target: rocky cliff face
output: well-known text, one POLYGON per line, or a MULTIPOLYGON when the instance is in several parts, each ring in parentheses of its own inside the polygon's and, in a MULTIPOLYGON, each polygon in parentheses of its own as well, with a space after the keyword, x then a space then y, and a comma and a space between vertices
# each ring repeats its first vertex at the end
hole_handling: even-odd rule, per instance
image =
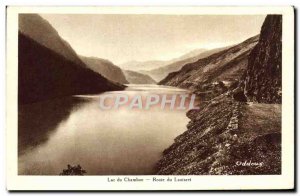
POLYGON ((248 65, 247 71, 245 79, 245 86, 244 90, 247 98, 251 101, 262 103, 281 103, 282 77, 281 78, 282 70, 282 15, 268 15, 265 20, 262 27, 258 44, 255 47, 251 52, 249 56, 248 65))
POLYGON ((121 84, 125 84, 129 82, 126 79, 124 74, 120 68, 109 61, 104 59, 93 57, 87 57, 81 56, 80 58, 87 66, 89 68, 95 72, 98 73, 108 79, 112 81, 117 82, 121 84))

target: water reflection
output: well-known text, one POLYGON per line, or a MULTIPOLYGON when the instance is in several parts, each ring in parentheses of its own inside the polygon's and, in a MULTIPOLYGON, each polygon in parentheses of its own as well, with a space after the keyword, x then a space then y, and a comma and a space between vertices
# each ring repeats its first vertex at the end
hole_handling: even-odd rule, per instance
POLYGON ((70 114, 72 110, 75 110, 86 100, 72 97, 57 99, 53 100, 30 104, 23 105, 19 105, 18 112, 18 154, 21 155, 30 148, 34 148, 43 143, 46 142, 49 137, 49 135, 53 132, 60 122, 64 121, 70 114))
MULTIPOLYGON (((99 109, 99 97, 104 94, 95 96, 79 96, 67 99, 61 103, 58 101, 43 106, 28 108, 21 111, 20 130, 19 139, 20 137, 19 149, 23 149, 19 157, 19 174, 44 175, 58 175, 67 164, 75 165, 79 164, 86 170, 88 175, 111 175, 116 174, 121 175, 152 174, 154 166, 159 159, 163 150, 171 144, 176 136, 185 131, 188 120, 186 116, 186 111, 180 110, 162 110, 159 108, 151 108, 151 110, 130 110, 126 108, 121 108, 118 110, 108 110, 104 111, 99 109)), ((146 95, 154 91, 157 93, 187 93, 179 89, 162 87, 158 86, 146 86, 144 90, 142 86, 138 85, 136 92, 134 86, 129 87, 127 90, 122 92, 131 96, 137 94, 146 95)))

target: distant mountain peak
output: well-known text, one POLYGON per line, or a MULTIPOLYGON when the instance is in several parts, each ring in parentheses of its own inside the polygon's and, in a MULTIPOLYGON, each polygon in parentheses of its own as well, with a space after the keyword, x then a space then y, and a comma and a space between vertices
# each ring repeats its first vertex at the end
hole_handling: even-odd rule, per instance
POLYGON ((154 60, 142 61, 138 61, 134 60, 130 61, 120 64, 120 67, 123 69, 137 71, 139 72, 140 70, 145 71, 149 71, 154 69, 158 69, 165 66, 178 61, 198 55, 200 53, 205 51, 206 49, 201 48, 199 49, 195 49, 184 54, 178 57, 168 60, 154 60))

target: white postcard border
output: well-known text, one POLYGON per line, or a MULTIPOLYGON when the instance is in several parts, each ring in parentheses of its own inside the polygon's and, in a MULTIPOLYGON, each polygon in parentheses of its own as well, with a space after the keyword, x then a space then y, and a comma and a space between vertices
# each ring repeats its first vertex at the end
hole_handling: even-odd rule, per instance
MULTIPOLYGON (((9 6, 7 9, 7 34, 6 85, 6 116, 7 168, 7 189, 10 190, 210 190, 271 189, 290 189, 294 188, 294 10, 292 6, 270 7, 167 7, 61 7, 25 7, 9 6), (42 13, 87 14, 164 14, 207 15, 252 15, 283 14, 282 57, 282 83, 283 87, 282 108, 282 175, 277 175, 213 176, 206 175, 198 176, 178 176, 179 177, 192 177, 192 182, 154 182, 150 181, 138 182, 108 182, 107 178, 110 176, 19 176, 17 172, 18 156, 17 147, 18 149, 18 126, 17 104, 18 66, 17 58, 18 44, 18 13, 42 13)), ((145 179, 151 179, 152 177, 167 178, 169 176, 141 176, 128 176, 133 178, 137 177, 145 179)), ((113 178, 123 178, 127 176, 111 176, 113 178)), ((172 178, 176 176, 170 176, 172 178)))

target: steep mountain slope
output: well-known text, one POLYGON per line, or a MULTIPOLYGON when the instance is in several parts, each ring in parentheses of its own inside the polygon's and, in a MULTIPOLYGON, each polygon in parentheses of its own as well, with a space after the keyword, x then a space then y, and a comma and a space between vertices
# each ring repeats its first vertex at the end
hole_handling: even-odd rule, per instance
POLYGON ((282 67, 282 39, 281 41, 282 33, 282 15, 272 15, 267 16, 261 30, 259 42, 255 47, 250 54, 247 72, 245 80, 245 94, 249 100, 264 103, 281 103, 281 97, 282 85, 281 81, 282 67))
POLYGON ((19 103, 22 104, 31 103, 54 98, 70 95, 78 94, 97 93, 112 90, 119 90, 124 89, 124 86, 111 82, 95 72, 87 68, 67 42, 61 39, 55 29, 46 21, 39 16, 34 14, 22 14, 19 16, 20 22, 18 57, 18 95, 19 103))
POLYGON ((259 36, 254 36, 239 44, 229 48, 213 54, 207 57, 200 59, 196 62, 184 65, 179 71, 170 73, 167 77, 160 82, 161 84, 186 88, 196 91, 203 99, 206 99, 224 92, 226 88, 239 80, 243 74, 246 68, 248 61, 248 57, 251 51, 257 43, 259 36))
POLYGON ((122 71, 119 67, 115 65, 111 62, 107 60, 94 57, 88 57, 80 56, 81 59, 87 66, 89 68, 95 72, 100 74, 106 78, 112 81, 122 84, 128 83, 128 82, 125 77, 125 76, 122 71))
MULTIPOLYGON (((157 174, 164 175, 251 175, 274 174, 281 174, 281 104, 276 104, 278 99, 257 99, 256 93, 252 98, 258 100, 267 101, 273 104, 241 102, 234 99, 235 90, 240 88, 239 84, 244 82, 237 81, 231 85, 231 89, 220 94, 212 97, 199 105, 200 109, 195 110, 191 110, 186 114, 191 120, 187 127, 187 131, 175 138, 175 142, 163 152, 163 157, 157 164, 157 174)), ((272 51, 267 48, 274 44, 278 46, 282 36, 271 36, 272 35, 281 35, 281 27, 279 27, 278 16, 267 16, 263 25, 261 33, 268 30, 270 36, 260 35, 259 41, 256 48, 250 53, 249 45, 253 44, 243 42, 240 46, 246 47, 241 55, 237 55, 235 50, 239 51, 243 48, 235 49, 233 52, 234 47, 220 53, 198 61, 199 68, 209 76, 202 76, 195 80, 190 74, 201 74, 196 71, 197 64, 189 64, 181 69, 180 73, 176 73, 170 74, 165 82, 170 84, 177 85, 186 82, 183 86, 196 90, 198 86, 201 90, 213 81, 228 79, 228 75, 231 79, 238 78, 241 80, 246 80, 246 90, 247 84, 257 84, 256 73, 264 75, 263 81, 269 81, 274 77, 266 73, 273 64, 264 64, 264 66, 258 66, 267 59, 273 59, 273 61, 278 62, 280 51, 280 47, 276 47, 276 52, 266 53, 262 51, 272 51), (240 76, 229 74, 227 69, 221 69, 222 72, 216 72, 216 68, 210 66, 211 70, 208 71, 204 69, 207 65, 230 66, 238 66, 243 58, 244 73, 241 71, 235 72, 240 76), (227 58, 223 58, 224 64, 217 59, 228 53, 236 56, 228 62, 227 58), (262 59, 251 65, 252 59, 262 59), (192 84, 187 83, 186 80, 193 82, 192 84), (249 66, 246 60, 249 59, 249 66), (183 77, 179 79, 179 75, 183 77)), ((262 83, 272 89, 278 87, 278 83, 281 83, 281 76, 277 77, 274 83, 262 83)), ((270 98, 276 97, 274 91, 266 91, 270 93, 270 98)), ((257 91, 261 89, 260 85, 253 85, 257 91)), ((280 62, 276 67, 282 67, 280 62)))
POLYGON ((129 82, 131 84, 154 84, 157 82, 150 77, 150 76, 140 73, 128 70, 124 70, 124 75, 125 73, 126 78, 129 82))
POLYGON ((65 58, 77 64, 84 67, 84 63, 80 60, 76 53, 68 43, 60 37, 57 31, 52 27, 50 23, 37 14, 20 14, 19 17, 19 30, 21 33, 34 40, 38 43, 52 50, 58 54, 62 55, 65 58))
POLYGON ((166 77, 169 73, 174 72, 179 70, 186 64, 195 62, 200 59, 211 55, 225 49, 226 48, 216 48, 218 49, 214 49, 206 51, 202 49, 200 50, 195 50, 188 53, 177 59, 177 61, 159 68, 148 71, 143 71, 141 72, 149 75, 157 81, 160 81, 166 77))

